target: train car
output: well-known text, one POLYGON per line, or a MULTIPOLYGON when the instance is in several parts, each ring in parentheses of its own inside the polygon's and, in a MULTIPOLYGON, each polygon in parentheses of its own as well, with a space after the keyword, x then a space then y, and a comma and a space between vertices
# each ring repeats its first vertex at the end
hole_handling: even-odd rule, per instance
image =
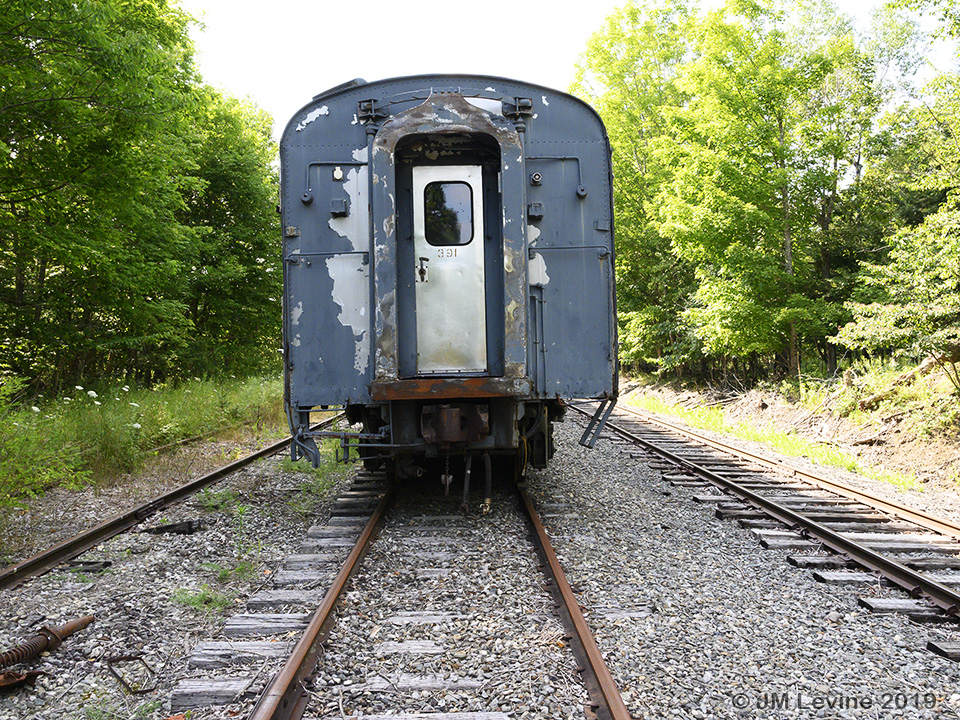
POLYGON ((484 76, 427 75, 370 82, 355 80, 315 96, 288 124, 281 139, 281 207, 283 235, 285 400, 294 441, 292 455, 318 461, 317 434, 310 428, 310 412, 340 405, 358 430, 338 434, 343 457, 360 457, 370 466, 388 460, 401 476, 419 473, 431 457, 444 462, 446 484, 450 483, 449 458, 469 469, 472 458, 500 456, 516 458, 518 467, 545 467, 553 452, 552 423, 562 418, 565 402, 582 398, 602 401, 582 442, 591 446, 616 398, 618 371, 615 310, 612 181, 609 140, 600 118, 586 103, 565 93, 524 82, 484 76))

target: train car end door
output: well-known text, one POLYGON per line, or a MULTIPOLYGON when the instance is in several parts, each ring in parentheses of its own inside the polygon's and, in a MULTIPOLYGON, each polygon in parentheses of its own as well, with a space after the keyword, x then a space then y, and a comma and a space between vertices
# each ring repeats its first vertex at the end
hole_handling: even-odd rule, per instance
POLYGON ((437 375, 487 372, 486 293, 484 263, 483 188, 481 166, 415 166, 412 171, 414 230, 414 269, 417 339, 416 371, 418 375, 437 375))

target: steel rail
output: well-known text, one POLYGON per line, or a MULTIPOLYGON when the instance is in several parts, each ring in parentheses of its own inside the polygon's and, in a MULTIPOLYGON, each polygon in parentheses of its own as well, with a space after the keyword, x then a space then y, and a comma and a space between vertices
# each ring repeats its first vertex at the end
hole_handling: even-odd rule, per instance
POLYGON ((862 566, 880 574, 915 597, 923 595, 949 615, 956 616, 960 611, 960 595, 945 585, 931 580, 914 570, 842 535, 826 526, 767 498, 697 464, 685 459, 638 436, 612 423, 607 423, 609 427, 622 436, 717 486, 723 487, 744 500, 761 508, 771 516, 804 535, 815 539, 835 552, 846 555, 862 566))
POLYGON ((620 406, 620 408, 646 421, 679 433, 714 448, 740 457, 763 466, 803 478, 825 490, 841 494, 869 505, 880 511, 903 519, 938 533, 960 540, 960 526, 945 519, 936 517, 897 502, 885 499, 843 483, 825 478, 808 471, 740 449, 712 439, 655 417, 636 409, 620 406))
POLYGON ((539 552, 545 560, 550 579, 561 599, 561 607, 566 613, 573 630, 574 648, 589 675, 588 690, 593 690, 594 700, 601 712, 598 716, 603 720, 632 720, 625 704, 583 615, 576 597, 566 578, 559 561, 550 543, 545 529, 530 498, 523 490, 519 488, 519 494, 536 537, 539 552))
POLYGON ((384 515, 393 498, 395 487, 391 484, 368 521, 357 541, 331 585, 283 667, 267 687, 249 715, 247 720, 289 720, 302 717, 311 694, 304 688, 304 682, 315 670, 322 644, 327 639, 335 608, 350 578, 359 566, 384 515))
MULTIPOLYGON (((287 438, 265 447, 203 476, 115 516, 96 526, 74 536, 37 555, 0 570, 0 589, 15 588, 29 578, 45 573, 62 562, 75 558, 96 545, 125 531, 165 508, 193 494, 261 458, 274 454, 288 445, 292 438, 287 438)), ((343 417, 341 413, 319 423, 317 427, 326 426, 343 417)))

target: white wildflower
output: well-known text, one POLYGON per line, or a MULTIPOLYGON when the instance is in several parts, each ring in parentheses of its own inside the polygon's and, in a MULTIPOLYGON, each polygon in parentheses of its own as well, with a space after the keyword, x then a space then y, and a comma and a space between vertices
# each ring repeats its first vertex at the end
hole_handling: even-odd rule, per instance
POLYGON ((64 397, 63 400, 66 403, 68 403, 72 402, 72 398, 68 397, 64 397))
POLYGON ((40 412, 40 408, 36 406, 31 406, 31 410, 36 413, 38 413, 40 412))
POLYGON ((135 429, 141 429, 141 424, 137 423, 132 423, 131 426, 132 427, 135 429))
POLYGON ((140 407, 137 403, 133 402, 130 402, 129 405, 133 407, 138 408, 140 407))
POLYGON ((98 401, 94 401, 94 403, 96 406, 100 406, 102 404, 98 401))
POLYGON ((123 392, 129 392, 130 388, 126 385, 121 388, 123 392))
POLYGON ((91 390, 87 391, 87 395, 92 398, 94 398, 94 399, 98 397, 98 395, 95 391, 91 390))
POLYGON ((78 385, 74 387, 76 388, 75 389, 79 391, 83 391, 84 388, 82 386, 78 385))

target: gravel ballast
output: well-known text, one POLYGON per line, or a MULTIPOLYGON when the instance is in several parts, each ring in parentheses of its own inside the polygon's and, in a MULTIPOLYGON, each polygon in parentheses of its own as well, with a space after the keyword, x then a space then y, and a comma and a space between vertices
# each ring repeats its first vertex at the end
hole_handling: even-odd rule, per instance
MULTIPOLYGON (((0 720, 80 720, 126 718, 157 720, 169 717, 169 694, 179 679, 195 672, 186 666, 191 650, 201 641, 215 637, 226 616, 243 608, 243 600, 267 584, 283 558, 299 547, 308 527, 327 511, 332 498, 347 481, 346 474, 337 472, 335 485, 325 492, 305 494, 304 489, 317 486, 311 476, 281 469, 281 455, 262 460, 211 487, 208 492, 162 511, 137 529, 193 519, 202 519, 203 529, 190 535, 124 533, 87 552, 80 560, 110 560, 111 566, 99 573, 58 569, 11 590, 0 591, 0 649, 5 650, 33 636, 42 625, 52 627, 90 613, 97 617, 92 625, 65 640, 60 648, 14 670, 40 670, 49 674, 38 677, 35 686, 0 695, 0 720), (140 660, 113 663, 114 669, 134 687, 157 688, 141 696, 129 693, 111 671, 109 658, 136 654, 140 660), (312 513, 303 513, 313 503, 312 513)), ((87 516, 70 518, 79 527, 94 525, 120 508, 99 506, 90 499, 76 505, 90 508, 87 516)), ((193 720, 206 716, 198 711, 193 720)))
POLYGON ((925 650, 928 639, 957 639, 955 626, 918 625, 900 615, 875 615, 857 607, 857 598, 864 595, 903 597, 902 593, 887 588, 844 588, 817 584, 810 573, 787 565, 784 552, 761 550, 750 532, 713 518, 713 507, 692 503, 693 490, 669 486, 641 460, 633 460, 604 438, 591 453, 577 445, 578 426, 570 421, 557 427, 559 450, 550 469, 530 474, 530 493, 543 505, 567 508, 544 519, 558 552, 631 712, 638 718, 789 717, 953 717, 960 706, 960 666, 925 650))
POLYGON ((431 483, 426 494, 402 494, 342 603, 328 647, 320 665, 307 718, 400 713, 502 713, 507 717, 547 720, 582 718, 586 695, 575 669, 576 661, 563 639, 564 631, 547 590, 515 493, 496 492, 491 515, 460 516, 458 493, 438 498, 440 483, 431 483))
MULTIPOLYGON (((693 490, 669 486, 643 460, 635 460, 603 438, 592 452, 576 444, 581 429, 570 419, 555 428, 559 449, 549 470, 530 472, 528 490, 539 506, 565 570, 631 712, 638 718, 956 717, 960 708, 960 666, 924 649, 930 639, 958 639, 954 625, 919 625, 900 615, 874 615, 857 606, 859 596, 906 597, 892 588, 824 586, 808 572, 786 565, 783 551, 761 550, 751 532, 713 518, 713 508, 692 502, 693 490)), ((279 470, 279 458, 271 458, 216 486, 217 491, 232 490, 246 510, 207 509, 192 501, 166 511, 148 525, 203 517, 208 526, 193 535, 121 535, 83 557, 114 562, 104 574, 77 574, 60 570, 0 595, 0 650, 21 642, 40 628, 94 612, 98 621, 41 659, 19 669, 44 670, 34 686, 0 696, 0 719, 168 718, 170 691, 180 679, 198 674, 186 662, 199 642, 218 638, 225 615, 196 609, 173 597, 200 594, 205 586, 242 609, 241 601, 266 584, 284 556, 295 553, 312 522, 289 507, 303 481, 279 470), (152 674, 129 662, 118 667, 136 683, 158 683, 155 692, 131 696, 109 671, 107 657, 140 653, 152 674), (219 571, 255 555, 253 576, 218 579, 219 571)), ((375 547, 348 596, 319 676, 311 717, 335 717, 377 694, 377 676, 396 687, 413 674, 462 683, 461 689, 383 694, 368 707, 383 711, 431 712, 482 709, 515 718, 582 717, 583 696, 532 555, 513 553, 527 542, 520 524, 503 510, 513 499, 500 495, 492 518, 459 518, 448 522, 464 533, 459 551, 424 545, 429 562, 415 570, 400 564, 410 542, 386 535, 375 547), (383 644, 420 640, 418 625, 389 620, 412 610, 453 613, 435 626, 446 653, 413 655, 385 651, 383 644), (499 548, 491 556, 470 551, 470 546, 499 548)), ((401 506, 397 522, 419 525, 443 502, 427 497, 426 506, 401 506)), ((195 711, 194 720, 230 717, 248 704, 195 711)), ((417 532, 425 539, 438 534, 426 528, 417 532)))

